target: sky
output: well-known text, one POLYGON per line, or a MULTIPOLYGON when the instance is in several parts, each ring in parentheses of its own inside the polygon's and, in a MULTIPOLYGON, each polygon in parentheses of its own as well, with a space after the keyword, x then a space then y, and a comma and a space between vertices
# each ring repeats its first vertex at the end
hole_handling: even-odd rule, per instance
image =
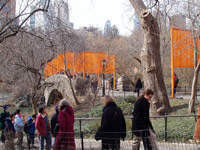
POLYGON ((110 20, 112 25, 116 25, 117 26, 119 30, 121 35, 130 35, 134 25, 132 19, 130 22, 130 18, 133 14, 132 9, 130 6, 129 0, 68 0, 70 12, 70 22, 74 22, 74 28, 77 29, 80 27, 86 26, 87 27, 92 26, 97 27, 101 29, 103 29, 106 21, 110 20))

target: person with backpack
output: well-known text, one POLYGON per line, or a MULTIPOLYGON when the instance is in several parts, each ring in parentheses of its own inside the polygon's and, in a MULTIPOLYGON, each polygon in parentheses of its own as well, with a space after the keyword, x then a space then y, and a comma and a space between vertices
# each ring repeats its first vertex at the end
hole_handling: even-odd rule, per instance
POLYGON ((39 107, 39 113, 41 113, 37 116, 36 123, 36 128, 38 132, 39 138, 39 150, 44 150, 44 140, 46 140, 46 150, 50 150, 51 148, 51 137, 50 132, 51 130, 50 125, 48 119, 47 111, 45 107, 41 107, 40 109, 39 107))
POLYGON ((16 112, 14 123, 14 127, 16 132, 17 138, 17 142, 18 150, 22 150, 24 149, 23 144, 23 137, 24 123, 23 119, 24 119, 21 114, 21 110, 19 109, 17 109, 16 112))
POLYGON ((123 141, 125 139, 126 135, 126 125, 124 116, 121 109, 117 106, 112 97, 108 96, 105 96, 102 100, 103 105, 104 105, 102 118, 101 119, 101 125, 97 131, 95 135, 95 139, 98 140, 102 140, 102 150, 108 150, 110 149, 115 150, 119 150, 120 148, 120 137, 123 141))
POLYGON ((0 118, 1 128, 2 132, 1 139, 4 144, 5 142, 5 137, 4 133, 5 123, 5 119, 10 117, 9 109, 7 105, 3 105, 3 107, 4 111, 1 113, 0 118))
POLYGON ((14 124, 15 114, 11 114, 10 117, 6 118, 5 121, 5 126, 4 130, 5 138, 5 149, 14 150, 15 148, 14 144, 15 132, 14 124))
POLYGON ((55 142, 57 134, 59 130, 58 116, 59 114, 59 106, 56 106, 55 111, 57 112, 52 116, 51 121, 51 132, 54 138, 52 146, 54 147, 55 142))
POLYGON ((36 129, 35 124, 36 118, 36 114, 32 114, 34 115, 28 117, 27 122, 26 129, 25 130, 27 131, 25 131, 28 135, 29 139, 28 137, 29 140, 29 144, 32 146, 30 147, 36 147, 34 145, 35 131, 36 129))

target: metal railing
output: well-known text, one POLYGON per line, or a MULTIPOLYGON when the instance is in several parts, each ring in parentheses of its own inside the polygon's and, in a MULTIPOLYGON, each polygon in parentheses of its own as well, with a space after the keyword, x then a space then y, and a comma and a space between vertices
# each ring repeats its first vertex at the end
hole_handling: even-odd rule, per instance
MULTIPOLYGON (((166 147, 170 147, 170 145, 176 147, 184 147, 183 145, 187 143, 187 150, 192 149, 197 149, 198 145, 198 144, 194 142, 193 138, 193 132, 189 132, 191 133, 188 135, 184 135, 184 130, 183 133, 171 133, 175 131, 176 132, 176 129, 172 130, 170 128, 170 124, 174 118, 178 118, 182 120, 181 118, 185 118, 189 121, 187 122, 193 122, 192 128, 194 128, 196 123, 196 119, 197 115, 168 115, 166 114, 162 116, 154 116, 150 117, 152 121, 153 124, 154 122, 155 121, 162 122, 164 128, 160 129, 163 131, 158 131, 155 127, 154 130, 156 131, 159 142, 160 147, 163 147, 159 149, 166 149, 166 147), (194 143, 191 143, 191 139, 193 142, 194 143), (160 120, 161 118, 163 121, 163 122, 160 120), (175 143, 177 144, 172 144, 175 143)), ((80 140, 81 145, 81 149, 84 150, 84 146, 85 144, 84 140, 86 139, 85 136, 90 137, 87 135, 92 133, 88 133, 86 132, 88 131, 83 131, 83 123, 85 122, 96 121, 100 121, 101 118, 99 117, 95 118, 77 118, 75 119, 76 121, 79 125, 80 140)), ((126 116, 125 119, 130 121, 134 117, 130 116, 126 116)), ((132 133, 131 129, 127 130, 127 135, 132 133)), ((129 136, 127 139, 132 141, 132 137, 129 136)), ((130 144, 131 146, 130 142, 128 147, 131 147, 130 144)), ((125 142, 122 142, 123 144, 124 146, 125 142)), ((93 133, 93 138, 95 133, 93 133)), ((94 143, 94 140, 91 140, 91 142, 93 141, 94 143)))

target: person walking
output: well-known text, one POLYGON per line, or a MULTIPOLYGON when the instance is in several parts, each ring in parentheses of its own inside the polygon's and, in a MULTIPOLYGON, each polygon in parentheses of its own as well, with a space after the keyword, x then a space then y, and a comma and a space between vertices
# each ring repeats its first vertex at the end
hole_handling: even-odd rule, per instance
POLYGON ((113 77, 109 80, 110 86, 109 90, 110 89, 113 90, 113 77))
POLYGON ((5 121, 5 126, 4 130, 5 138, 5 149, 14 150, 15 148, 14 144, 15 132, 14 124, 15 114, 11 114, 10 117, 6 118, 5 121))
POLYGON ((56 141, 54 145, 54 150, 74 150, 76 149, 75 145, 74 132, 74 111, 73 109, 65 99, 62 99, 59 104, 60 111, 58 117, 59 129, 58 133, 56 137, 56 141))
POLYGON ((178 85, 179 81, 178 77, 175 73, 174 75, 174 96, 176 93, 176 89, 178 85))
POLYGON ((36 127, 35 126, 36 118, 36 114, 32 114, 34 115, 28 117, 27 125, 28 127, 29 141, 29 145, 30 143, 31 147, 35 147, 34 142, 35 144, 35 139, 34 141, 35 137, 35 133, 36 127))
POLYGON ((140 91, 142 88, 142 83, 140 78, 139 77, 136 83, 135 90, 136 93, 137 91, 137 97, 139 97, 140 91))
POLYGON ((41 107, 40 109, 39 107, 39 113, 40 113, 37 117, 35 125, 36 125, 36 128, 38 132, 37 132, 39 136, 39 150, 44 150, 44 140, 46 140, 46 150, 50 150, 51 148, 51 143, 50 128, 50 124, 49 124, 47 112, 45 107, 41 107))
POLYGON ((19 109, 17 109, 16 112, 14 123, 14 127, 16 132, 17 138, 17 142, 18 150, 22 150, 24 149, 23 146, 23 135, 24 125, 23 118, 21 114, 21 110, 19 109))
POLYGON ((7 105, 3 105, 3 108, 4 110, 1 114, 0 120, 1 124, 1 131, 2 129, 1 140, 4 144, 5 142, 5 137, 4 133, 5 123, 5 119, 10 117, 9 109, 7 105))
POLYGON ((156 138, 155 133, 153 127, 149 118, 149 115, 150 101, 154 93, 151 89, 146 89, 144 95, 135 102, 133 114, 133 122, 132 127, 134 138, 133 136, 133 141, 132 150, 138 150, 140 143, 143 139, 143 142, 145 150, 158 150, 158 148, 156 142, 156 138))
POLYGON ((103 105, 104 105, 102 118, 101 119, 101 125, 97 131, 95 135, 95 139, 98 140, 102 140, 102 150, 108 150, 110 149, 115 150, 119 150, 120 148, 120 138, 124 140, 126 136, 126 125, 124 117, 121 109, 115 103, 113 98, 109 96, 105 96, 102 100, 103 105))
POLYGON ((57 134, 59 130, 58 118, 59 112, 59 106, 56 106, 55 111, 57 112, 52 116, 51 121, 51 132, 54 138, 52 146, 54 147, 55 142, 57 134))

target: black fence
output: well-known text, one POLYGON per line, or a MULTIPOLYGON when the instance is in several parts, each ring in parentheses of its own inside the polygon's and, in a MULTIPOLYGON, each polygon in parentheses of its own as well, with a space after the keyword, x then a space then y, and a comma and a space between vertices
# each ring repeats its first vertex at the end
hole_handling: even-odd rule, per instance
MULTIPOLYGON (((200 144, 194 141, 193 137, 194 133, 194 131, 197 119, 197 115, 170 115, 164 114, 166 115, 162 116, 151 117, 151 121, 153 125, 156 134, 157 140, 157 146, 159 150, 198 150, 199 147, 200 149, 200 144)), ((97 130, 100 125, 100 117, 96 117, 98 118, 75 118, 75 130, 74 135, 75 133, 75 139, 76 149, 79 150, 97 150, 101 149, 102 145, 101 140, 96 141, 94 137, 97 130)), ((131 129, 132 125, 132 116, 126 116, 125 119, 126 119, 127 135, 125 139, 120 141, 120 149, 123 150, 132 150, 133 144, 133 134, 131 129)), ((39 143, 38 136, 35 140, 36 145, 38 150, 39 143)), ((143 143, 139 144, 141 150, 145 149, 143 143)), ((35 148, 27 146, 25 149, 34 150, 35 148)), ((24 143, 25 141, 24 145, 28 144, 26 139, 25 137, 24 143)), ((110 140, 115 140, 114 138, 110 137, 110 140)), ((105 134, 112 134, 110 133, 102 133, 105 134)), ((120 133, 113 133, 116 134, 122 134, 120 133)), ((69 137, 72 138, 74 137, 69 137)))
MULTIPOLYGON (((167 115, 167 114, 163 116, 151 117, 151 119, 157 138, 157 144, 160 150, 178 150, 182 149, 187 150, 197 150, 200 146, 199 144, 195 142, 193 138, 194 130, 196 123, 197 116, 195 115, 167 115)), ((76 125, 78 125, 79 131, 79 137, 76 137, 78 141, 77 142, 77 148, 82 150, 87 149, 101 149, 101 142, 97 141, 94 140, 94 136, 97 129, 91 128, 91 130, 85 129, 85 125, 87 126, 92 122, 99 122, 94 125, 100 125, 100 118, 76 118, 76 125)), ((126 116, 126 123, 130 123, 131 124, 127 124, 127 137, 125 141, 121 141, 121 146, 120 144, 121 149, 132 149, 133 134, 130 127, 131 125, 132 120, 132 116, 126 116)), ((144 149, 144 145, 143 147, 142 143, 140 149, 144 149)), ((77 129, 76 132, 77 134, 77 129)))

